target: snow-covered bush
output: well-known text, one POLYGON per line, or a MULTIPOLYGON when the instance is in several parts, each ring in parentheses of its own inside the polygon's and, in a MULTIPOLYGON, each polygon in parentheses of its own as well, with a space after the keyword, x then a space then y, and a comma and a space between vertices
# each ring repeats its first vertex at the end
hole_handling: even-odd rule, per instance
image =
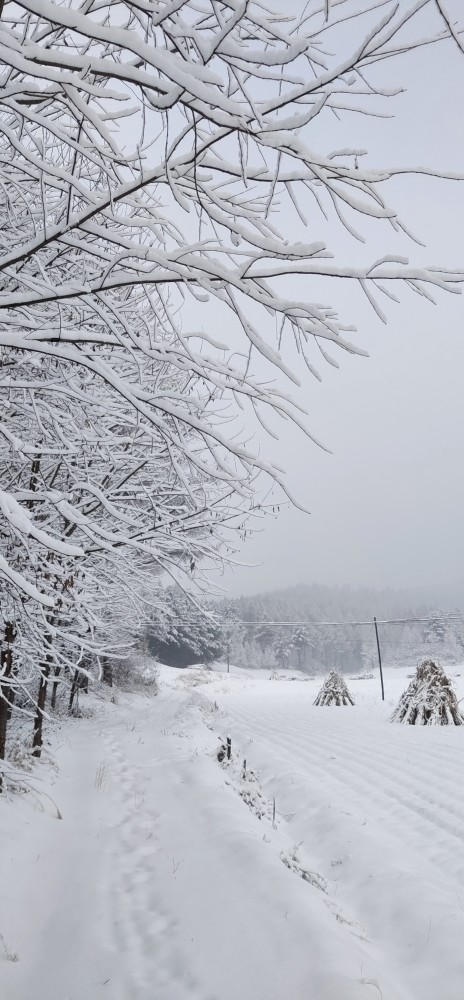
POLYGON ((317 706, 323 706, 334 705, 339 706, 354 705, 354 700, 348 689, 345 681, 341 674, 332 669, 327 677, 314 703, 317 706))
POLYGON ((112 665, 112 676, 115 686, 123 690, 149 689, 151 693, 156 693, 157 689, 157 661, 151 656, 147 654, 138 654, 134 653, 129 658, 118 660, 113 660, 112 665))
POLYGON ((415 725, 462 725, 464 721, 464 716, 460 710, 457 698, 449 679, 441 667, 431 660, 425 660, 417 669, 415 676, 401 697, 397 707, 392 716, 392 721, 415 725))

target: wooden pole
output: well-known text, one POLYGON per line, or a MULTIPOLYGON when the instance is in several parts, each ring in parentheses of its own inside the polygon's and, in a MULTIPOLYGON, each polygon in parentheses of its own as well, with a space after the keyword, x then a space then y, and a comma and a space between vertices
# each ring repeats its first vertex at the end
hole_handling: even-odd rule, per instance
POLYGON ((381 685, 382 701, 385 700, 383 675, 381 654, 377 621, 375 616, 374 618, 374 625, 375 629, 377 646, 379 665, 381 685))

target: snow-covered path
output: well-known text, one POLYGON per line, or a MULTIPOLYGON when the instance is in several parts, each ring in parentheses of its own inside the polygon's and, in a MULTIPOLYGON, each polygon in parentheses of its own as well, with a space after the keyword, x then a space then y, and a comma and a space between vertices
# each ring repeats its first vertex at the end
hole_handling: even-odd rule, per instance
POLYGON ((0 804, 0 934, 8 951, 18 953, 18 962, 8 961, 0 940, 0 996, 5 1000, 363 1000, 378 996, 385 1000, 461 1000, 464 993, 464 796, 461 778, 464 755, 464 734, 457 730, 421 730, 389 725, 363 680, 355 709, 313 709, 314 685, 205 674, 205 685, 191 686, 188 675, 165 670, 159 697, 130 696, 93 718, 63 727, 64 742, 56 747, 60 768, 49 789, 64 815, 59 821, 50 806, 35 812, 28 798, 0 804), (234 756, 231 766, 221 767, 216 760, 217 736, 232 732, 234 756), (327 880, 327 892, 310 883, 308 871, 327 880), (246 778, 242 776, 242 757, 247 756, 246 778), (273 797, 277 808, 275 825, 272 820, 273 797))

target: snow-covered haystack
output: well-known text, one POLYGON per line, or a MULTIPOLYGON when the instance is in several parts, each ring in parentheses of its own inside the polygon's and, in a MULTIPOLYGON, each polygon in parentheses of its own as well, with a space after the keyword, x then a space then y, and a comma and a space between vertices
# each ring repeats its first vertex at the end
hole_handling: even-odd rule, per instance
POLYGON ((322 687, 314 703, 317 706, 335 705, 339 706, 346 705, 354 705, 354 700, 341 674, 340 674, 333 669, 326 678, 322 687))
POLYGON ((415 676, 407 688, 403 693, 391 721, 414 725, 464 725, 464 716, 460 710, 456 695, 452 687, 451 682, 441 667, 431 660, 425 660, 417 669, 415 676))

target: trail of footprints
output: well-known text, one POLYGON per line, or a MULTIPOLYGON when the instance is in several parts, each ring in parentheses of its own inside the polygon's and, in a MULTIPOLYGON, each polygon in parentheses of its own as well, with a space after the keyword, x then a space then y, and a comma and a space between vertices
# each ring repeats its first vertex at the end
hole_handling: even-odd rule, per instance
POLYGON ((186 970, 176 943, 177 922, 173 915, 161 908, 157 893, 156 872, 165 862, 156 834, 156 813, 144 806, 145 792, 143 777, 138 768, 127 765, 115 740, 109 737, 109 751, 113 764, 112 771, 113 783, 120 806, 120 819, 112 834, 112 876, 110 889, 115 948, 125 956, 127 969, 127 1000, 199 1000, 197 985, 186 970))

